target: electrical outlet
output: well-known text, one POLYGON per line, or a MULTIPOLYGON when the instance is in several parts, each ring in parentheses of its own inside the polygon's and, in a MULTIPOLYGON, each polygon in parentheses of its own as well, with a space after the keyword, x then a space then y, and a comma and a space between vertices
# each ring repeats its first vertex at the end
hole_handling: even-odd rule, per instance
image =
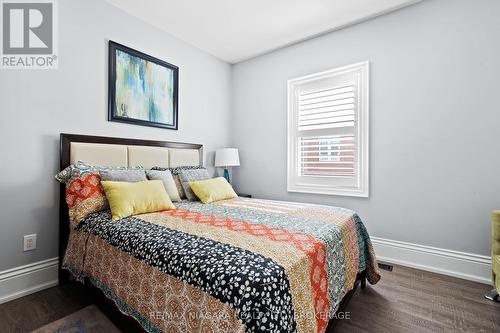
POLYGON ((31 235, 26 235, 24 236, 23 249, 24 251, 28 251, 35 250, 36 248, 36 239, 37 235, 35 234, 29 234, 31 235))

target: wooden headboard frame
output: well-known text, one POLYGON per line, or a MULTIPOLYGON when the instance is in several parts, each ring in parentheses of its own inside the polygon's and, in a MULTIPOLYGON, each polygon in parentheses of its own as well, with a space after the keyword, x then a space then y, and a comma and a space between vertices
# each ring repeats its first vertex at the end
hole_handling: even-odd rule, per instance
MULTIPOLYGON (((108 137, 81 135, 60 133, 60 171, 70 165, 71 143, 75 142, 84 143, 109 144, 121 145, 132 146, 130 145, 161 147, 179 149, 194 149, 199 151, 199 157, 200 165, 203 165, 203 145, 199 144, 185 143, 165 141, 158 141, 135 139, 108 137)), ((65 184, 60 184, 59 225, 59 284, 63 284, 68 280, 69 276, 68 272, 61 269, 63 258, 67 245, 69 234, 69 218, 68 207, 65 200, 65 184)))

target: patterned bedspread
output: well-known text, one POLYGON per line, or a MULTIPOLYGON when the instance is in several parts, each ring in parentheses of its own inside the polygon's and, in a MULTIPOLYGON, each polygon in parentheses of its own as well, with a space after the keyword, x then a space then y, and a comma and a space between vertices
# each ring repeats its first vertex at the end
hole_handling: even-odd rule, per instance
POLYGON ((148 332, 324 332, 344 295, 353 288, 357 274, 366 270, 369 283, 375 284, 379 279, 376 261, 368 234, 360 219, 353 211, 336 207, 253 199, 237 198, 210 204, 187 202, 176 203, 176 210, 139 215, 112 222, 109 210, 92 214, 71 232, 63 267, 70 270, 79 280, 86 277, 116 303, 121 311, 135 318, 148 332))

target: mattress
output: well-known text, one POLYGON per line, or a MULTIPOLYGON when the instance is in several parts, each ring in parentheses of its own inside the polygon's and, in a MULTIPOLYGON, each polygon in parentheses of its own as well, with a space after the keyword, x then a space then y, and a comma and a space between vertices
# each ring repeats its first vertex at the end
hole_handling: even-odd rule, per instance
POLYGON ((354 287, 357 274, 365 270, 369 282, 375 284, 380 278, 370 238, 359 216, 351 210, 328 206, 244 198, 237 198, 209 204, 183 201, 175 204, 177 209, 129 217, 113 222, 109 211, 94 213, 84 220, 71 232, 62 268, 70 270, 77 279, 87 278, 115 303, 122 312, 134 318, 149 332, 324 332, 344 296, 354 287))

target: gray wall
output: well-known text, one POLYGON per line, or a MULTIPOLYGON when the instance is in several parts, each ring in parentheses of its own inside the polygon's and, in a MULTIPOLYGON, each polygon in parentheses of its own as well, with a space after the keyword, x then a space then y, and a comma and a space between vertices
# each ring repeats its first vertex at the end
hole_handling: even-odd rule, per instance
POLYGON ((238 189, 258 197, 319 203, 349 207, 360 213, 372 236, 485 255, 490 254, 490 214, 494 208, 500 209, 500 154, 499 150, 500 114, 498 99, 500 83, 500 45, 497 38, 500 27, 500 0, 427 0, 408 8, 238 64, 233 67, 232 144, 240 149, 242 167, 235 169, 235 181, 238 189), (371 96, 370 175, 371 193, 369 199, 290 193, 286 192, 286 83, 287 79, 365 60, 371 61, 371 96))
POLYGON ((500 1, 428 0, 406 9, 233 66, 232 77, 230 66, 99 0, 59 0, 59 69, 51 71, 0 71, 0 265, 1 270, 57 256, 58 187, 53 177, 58 168, 58 134, 62 132, 204 143, 206 148, 205 164, 212 164, 214 148, 231 145, 241 148, 242 167, 236 168, 234 181, 239 189, 259 197, 322 203, 349 207, 359 212, 374 236, 488 255, 490 240, 489 216, 492 209, 499 208, 500 178, 500 156, 497 142, 500 114, 497 101, 500 73, 498 36, 493 32, 500 31, 500 1), (286 193, 286 79, 356 62, 371 60, 371 194, 369 199, 286 193), (109 38, 180 66, 180 130, 174 131, 107 122, 107 42, 109 38), (22 235, 38 233, 37 251, 22 252, 22 235))
POLYGON ((60 132, 204 143, 207 163, 213 165, 213 149, 228 145, 229 139, 229 117, 231 66, 182 42, 119 10, 103 1, 95 0, 59 0, 59 69, 46 71, 0 71, 0 190, 0 271, 6 269, 57 256, 58 232, 58 186, 53 177, 57 170, 59 161, 58 136, 60 132), (180 69, 179 130, 175 131, 107 122, 107 42, 109 38, 177 65, 180 69), (22 235, 38 233, 37 250, 22 253, 22 235))

